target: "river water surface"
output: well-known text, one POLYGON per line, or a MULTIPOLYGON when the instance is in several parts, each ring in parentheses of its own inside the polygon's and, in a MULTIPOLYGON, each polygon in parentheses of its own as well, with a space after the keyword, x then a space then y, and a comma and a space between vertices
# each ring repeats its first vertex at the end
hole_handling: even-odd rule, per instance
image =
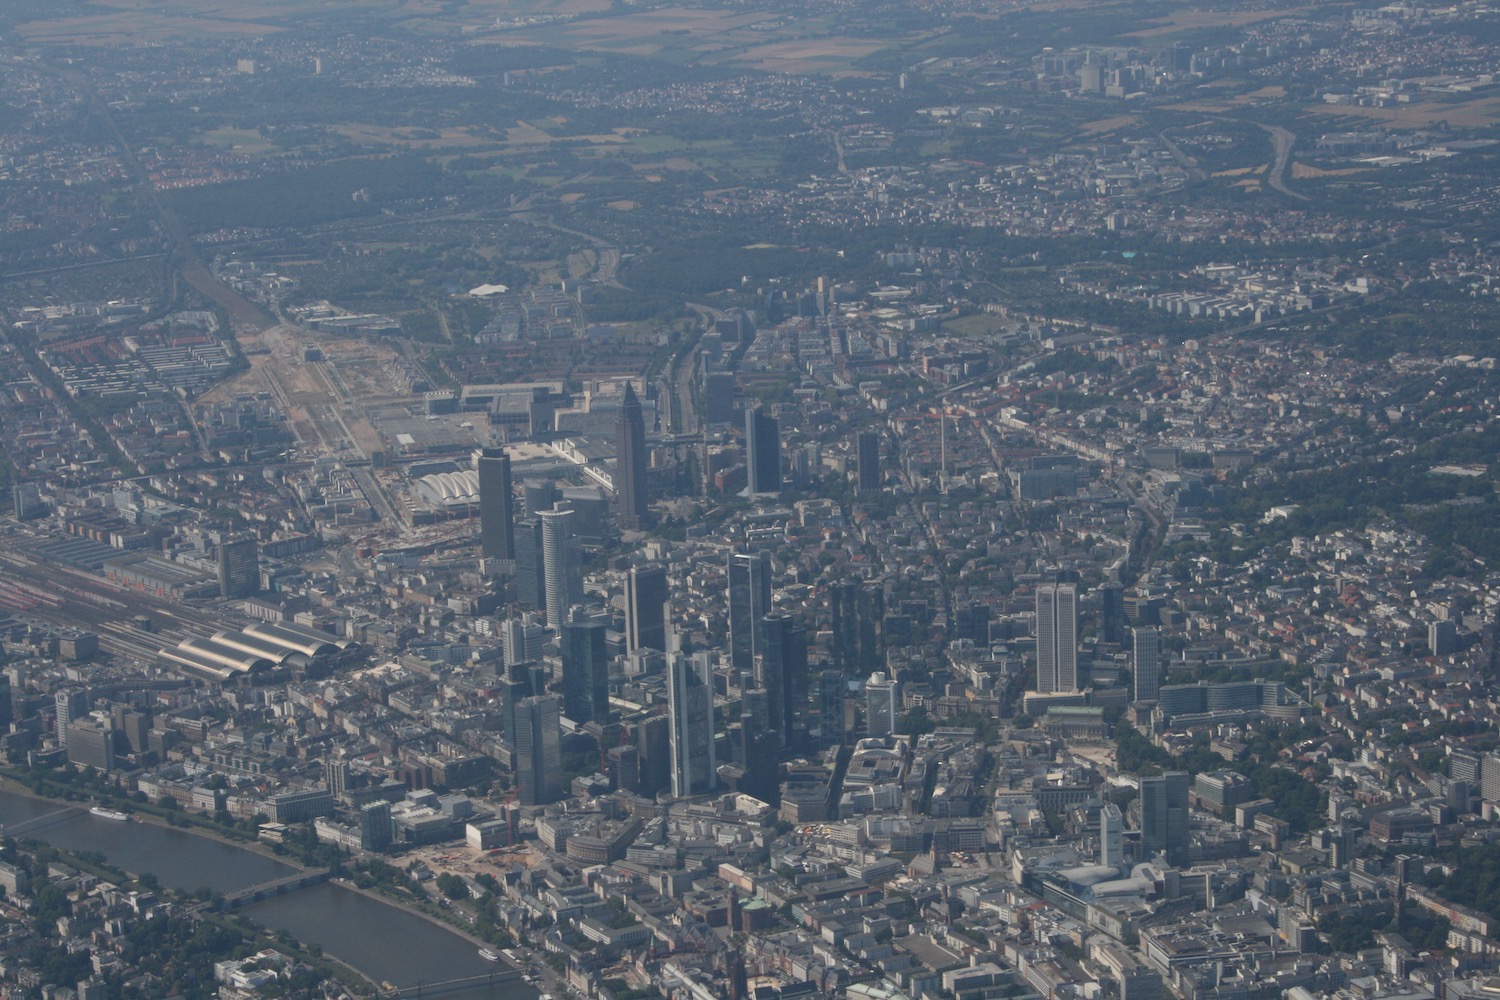
MULTIPOLYGON (((408 912, 335 883, 326 883, 242 907, 240 911, 264 926, 286 930, 304 944, 315 944, 371 979, 411 987, 497 972, 497 966, 480 957, 474 944, 455 933, 408 912)), ((64 850, 100 852, 113 865, 136 874, 153 873, 165 887, 190 892, 205 887, 224 893, 291 874, 295 868, 255 851, 155 823, 118 822, 91 815, 86 807, 0 791, 0 820, 8 835, 42 841, 64 850)), ((452 1000, 534 1000, 537 991, 518 981, 441 994, 452 1000)))

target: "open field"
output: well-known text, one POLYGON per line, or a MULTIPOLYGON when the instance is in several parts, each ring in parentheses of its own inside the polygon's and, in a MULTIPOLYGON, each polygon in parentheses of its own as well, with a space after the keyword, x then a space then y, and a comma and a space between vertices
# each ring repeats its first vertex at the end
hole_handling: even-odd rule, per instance
POLYGON ((1342 177, 1367 172, 1375 168, 1365 167, 1360 167, 1336 169, 1322 169, 1298 162, 1294 162, 1291 167, 1291 174, 1294 179, 1313 179, 1325 177, 1342 177))
POLYGON ((30 22, 17 26, 17 34, 28 44, 62 44, 92 46, 127 46, 154 43, 182 43, 226 37, 250 37, 277 33, 283 29, 273 24, 238 19, 234 20, 208 17, 175 17, 169 14, 130 12, 30 22))
POLYGON ((486 135, 476 134, 476 130, 468 128, 427 129, 406 127, 392 128, 362 123, 346 123, 332 126, 333 131, 356 143, 373 146, 397 146, 412 149, 453 149, 495 144, 496 139, 486 135))
POLYGON ((1339 105, 1312 106, 1307 110, 1310 114, 1359 118, 1394 129, 1414 129, 1428 127, 1441 121, 1457 128, 1488 128, 1500 121, 1500 97, 1489 97, 1460 103, 1429 102, 1380 108, 1339 105))
POLYGON ((1239 27, 1244 25, 1296 15, 1310 8, 1303 6, 1275 9, 1263 9, 1248 11, 1214 10, 1210 9, 1186 9, 1175 13, 1169 18, 1151 20, 1151 26, 1128 33, 1130 37, 1147 38, 1188 30, 1219 27, 1239 27))
POLYGON ((1100 133, 1112 131, 1134 124, 1138 119, 1133 115, 1120 115, 1086 123, 1080 127, 1080 132, 1089 135, 1096 135, 1100 133))

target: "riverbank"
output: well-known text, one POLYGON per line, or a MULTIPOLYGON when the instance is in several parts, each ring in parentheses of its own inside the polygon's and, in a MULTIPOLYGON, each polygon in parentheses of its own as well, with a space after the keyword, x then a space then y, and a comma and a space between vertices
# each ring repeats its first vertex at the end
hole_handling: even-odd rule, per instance
MULTIPOLYGON (((232 914, 200 909, 203 918, 234 928, 265 928, 270 947, 279 939, 301 941, 300 951, 314 966, 335 965, 344 972, 331 973, 357 987, 359 982, 408 989, 439 982, 472 981, 443 1000, 535 1000, 536 992, 509 963, 494 964, 478 955, 480 947, 493 947, 457 922, 460 918, 421 903, 388 898, 340 878, 247 904, 232 914)), ((182 895, 203 900, 277 879, 305 869, 265 848, 214 834, 213 830, 140 817, 141 822, 120 822, 89 815, 90 802, 76 789, 72 799, 49 796, 17 783, 0 781, 0 819, 22 837, 47 843, 88 868, 94 858, 110 880, 140 881, 140 873, 151 873, 153 881, 182 895)))
MULTIPOLYGON (((286 866, 295 871, 307 871, 312 869, 294 858, 277 853, 260 840, 249 840, 228 836, 210 826, 197 823, 175 824, 152 812, 142 811, 130 804, 129 821, 179 831, 262 856, 269 860, 286 866)), ((0 791, 42 802, 86 810, 90 809, 95 803, 58 798, 38 793, 23 783, 8 775, 0 774, 0 791)))

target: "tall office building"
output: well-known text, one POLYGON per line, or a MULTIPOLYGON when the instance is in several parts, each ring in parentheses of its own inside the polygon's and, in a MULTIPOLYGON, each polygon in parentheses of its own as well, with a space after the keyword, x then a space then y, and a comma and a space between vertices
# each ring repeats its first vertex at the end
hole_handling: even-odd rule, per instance
POLYGON ((394 826, 392 818, 390 802, 382 800, 368 803, 360 809, 360 846, 362 850, 378 853, 383 852, 389 848, 394 838, 394 826))
POLYGON ((534 517, 517 521, 514 526, 515 538, 515 601, 521 605, 545 611, 547 598, 542 522, 534 517))
POLYGON ((221 541, 217 550, 217 568, 220 596, 224 598, 237 598, 251 596, 260 589, 259 548, 257 539, 249 534, 221 541))
POLYGON ((523 483, 522 494, 526 518, 537 518, 541 512, 552 509, 559 497, 555 483, 550 480, 530 480, 523 483))
POLYGON ((67 729, 66 755, 69 763, 93 768, 106 773, 113 769, 115 761, 115 735, 109 722, 91 716, 69 721, 67 729))
POLYGON ((485 559, 515 560, 514 506, 510 457, 502 448, 483 448, 475 462, 479 488, 481 552, 485 559))
POLYGON ((1046 583, 1038 586, 1036 592, 1036 626, 1037 690, 1042 693, 1077 691, 1077 587, 1070 583, 1046 583))
POLYGON ((857 436, 857 492, 862 495, 880 492, 882 479, 880 464, 881 438, 879 431, 862 431, 857 436))
POLYGON ((779 739, 783 747, 801 749, 806 739, 807 676, 808 672, 806 630, 788 613, 771 613, 762 618, 764 642, 759 660, 761 669, 759 681, 769 694, 769 728, 779 739))
POLYGON ((633 387, 627 382, 616 426, 616 458, 615 481, 620 529, 639 529, 647 520, 649 509, 648 476, 649 460, 642 409, 633 387))
POLYGON ((54 692, 54 702, 56 721, 56 732, 58 740, 63 749, 67 750, 69 735, 69 727, 72 722, 83 717, 88 713, 90 700, 87 691, 76 689, 64 689, 54 692))
POLYGON ((665 652, 667 607, 669 596, 666 568, 658 565, 644 566, 636 565, 629 570, 626 589, 626 648, 629 653, 645 647, 665 652))
POLYGON ((561 741, 558 698, 550 696, 534 696, 521 699, 515 710, 514 762, 519 788, 519 802, 523 805, 545 805, 562 798, 562 774, 561 741))
POLYGON ((1134 701, 1156 701, 1159 697, 1161 682, 1160 640, 1158 629, 1149 627, 1132 628, 1134 684, 1134 701))
POLYGON ((38 485, 34 483, 16 483, 12 489, 13 511, 17 520, 27 520, 44 512, 45 506, 42 501, 38 485))
POLYGON ((538 661, 542 656, 546 645, 547 633, 545 626, 527 616, 522 618, 508 618, 500 623, 500 634, 503 647, 504 662, 507 666, 538 661))
POLYGON ((547 623, 550 628, 560 629, 571 606, 582 601, 582 580, 579 547, 573 533, 572 526, 575 515, 572 510, 540 511, 545 582, 547 623))
POLYGON ((771 610, 771 562, 769 552, 752 553, 730 553, 727 562, 729 585, 728 602, 729 624, 729 642, 732 668, 743 675, 753 673, 755 656, 759 651, 763 619, 771 610))
POLYGON ((1102 866, 1117 867, 1123 865, 1123 817, 1120 808, 1112 802, 1101 807, 1099 816, 1100 842, 1098 863, 1102 866))
POLYGON ((637 722, 635 729, 635 745, 638 752, 639 770, 639 794, 653 799, 658 792, 670 787, 672 770, 671 721, 668 715, 656 715, 637 722))
POLYGON ((845 735, 845 716, 844 697, 846 686, 844 675, 836 670, 823 670, 819 676, 819 736, 823 746, 838 746, 843 744, 845 735))
POLYGON ((731 424, 733 419, 736 386, 734 374, 727 372, 705 372, 703 376, 703 388, 705 403, 704 421, 708 424, 731 424))
POLYGON ((1123 643, 1125 621, 1123 588, 1117 583, 1106 583, 1096 589, 1099 609, 1099 634, 1105 643, 1123 643))
POLYGON ((831 625, 831 649, 833 668, 842 674, 858 673, 858 609, 859 587, 856 582, 844 581, 833 585, 830 591, 829 602, 831 625))
POLYGON ((895 730, 899 712, 898 683, 883 672, 874 672, 865 683, 866 728, 869 737, 887 736, 895 730))
POLYGON ((782 488, 782 462, 779 421, 767 414, 762 406, 753 406, 746 411, 746 462, 749 490, 750 494, 778 494, 782 488))
POLYGON ((1188 821, 1188 799, 1190 776, 1183 771, 1169 771, 1158 776, 1140 777, 1141 825, 1142 848, 1147 857, 1162 852, 1171 866, 1182 867, 1188 863, 1189 826, 1188 821))
POLYGON ((576 620, 564 624, 561 629, 561 651, 563 694, 563 713, 572 721, 580 724, 592 721, 604 723, 609 716, 609 667, 605 644, 605 626, 603 622, 576 620))
POLYGON ((676 652, 668 657, 668 682, 671 754, 671 789, 675 798, 709 793, 717 783, 711 668, 707 655, 689 657, 676 652))

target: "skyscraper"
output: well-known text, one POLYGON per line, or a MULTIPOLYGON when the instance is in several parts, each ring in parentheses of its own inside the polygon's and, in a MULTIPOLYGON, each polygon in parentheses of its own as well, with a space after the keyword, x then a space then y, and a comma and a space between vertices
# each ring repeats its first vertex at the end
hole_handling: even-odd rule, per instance
POLYGON ((481 552, 486 559, 505 560, 515 559, 514 508, 510 457, 503 448, 483 448, 476 461, 479 489, 481 552))
POLYGON ((106 773, 113 769, 115 761, 115 735, 109 722, 92 716, 71 720, 68 725, 68 738, 65 745, 67 757, 69 763, 93 768, 106 773))
POLYGON ((898 686, 896 681, 883 672, 874 672, 865 683, 866 724, 867 735, 873 737, 890 735, 895 729, 898 713, 898 686))
POLYGON ((776 494, 782 490, 781 447, 779 421, 767 414, 762 406, 754 406, 746 411, 746 462, 749 490, 750 494, 776 494))
POLYGON ((224 598, 248 597, 260 590, 259 554, 258 540, 252 535, 244 535, 219 542, 217 553, 217 568, 220 596, 224 598))
POLYGON ((858 609, 859 585, 852 581, 843 581, 832 586, 829 599, 832 639, 831 651, 834 669, 842 674, 859 673, 858 649, 859 643, 858 609))
POLYGON ((639 529, 646 521, 649 510, 648 478, 649 456, 646 443, 644 420, 640 403, 631 384, 627 381, 616 427, 616 458, 615 483, 620 529, 639 529))
POLYGON ((526 518, 515 523, 515 598, 518 604, 546 611, 547 602, 546 577, 542 522, 535 518, 526 518))
POLYGON ((644 566, 631 566, 627 577, 626 648, 628 653, 644 648, 666 651, 666 607, 669 597, 666 568, 658 565, 644 566))
POLYGON ((522 805, 544 805, 562 798, 562 772, 561 741, 558 698, 551 696, 535 696, 523 699, 517 704, 515 714, 514 761, 519 789, 519 800, 522 805))
POLYGON ((639 763, 639 791, 642 796, 651 797, 670 786, 672 769, 671 734, 671 722, 669 716, 657 715, 642 720, 635 726, 635 737, 639 763))
POLYGON ((838 746, 844 742, 845 732, 845 720, 844 697, 846 683, 843 674, 836 670, 822 670, 819 676, 819 703, 820 707, 819 734, 822 744, 826 746, 838 746))
POLYGON ((760 657, 760 683, 767 690, 769 699, 769 728, 779 739, 783 747, 800 749, 806 738, 807 668, 806 630, 788 613, 770 613, 762 618, 764 642, 760 657))
POLYGON ((1098 863, 1102 866, 1117 867, 1123 864, 1123 816, 1118 806, 1111 802, 1104 805, 1100 810, 1099 818, 1100 832, 1100 843, 1098 863))
POLYGON ((671 753, 671 789, 676 798, 711 792, 717 783, 714 737, 712 683, 709 658, 705 655, 690 657, 675 653, 668 656, 668 677, 671 753))
POLYGON ((1124 626, 1125 622, 1123 589, 1118 583, 1106 583, 1094 590, 1098 600, 1099 622, 1099 634, 1105 643, 1120 643, 1124 641, 1124 626))
POLYGON ((1133 645, 1134 701, 1158 701, 1161 684, 1160 642, 1158 629, 1151 627, 1132 628, 1133 645))
POLYGON ((759 651, 763 617, 771 611, 771 560, 768 552, 752 553, 731 553, 728 557, 727 567, 729 582, 728 604, 731 663, 734 669, 743 674, 753 673, 755 656, 759 651))
POLYGON ((1186 771, 1169 771, 1158 776, 1140 777, 1141 824, 1142 846, 1146 855, 1164 853, 1169 864, 1179 867, 1188 864, 1188 795, 1190 779, 1186 771))
POLYGON ((56 721, 56 731, 59 743, 65 751, 68 745, 70 723, 85 716, 89 709, 89 699, 87 691, 76 689, 63 689, 54 692, 54 702, 56 721))
POLYGON ((538 516, 541 521, 545 582, 547 623, 550 628, 560 629, 566 618, 569 607, 582 600, 582 579, 578 544, 573 535, 572 525, 575 515, 572 510, 541 511, 538 516))
POLYGON ((561 650, 563 693, 563 714, 576 723, 595 721, 604 723, 609 715, 608 659, 605 647, 605 626, 603 622, 575 620, 564 624, 561 629, 561 650))
POLYGON ((878 431, 861 431, 857 438, 857 492, 861 495, 880 492, 882 481, 880 465, 880 435, 878 431))
POLYGON ((504 663, 508 666, 517 664, 534 662, 542 657, 547 638, 546 627, 535 621, 529 615, 523 618, 508 618, 500 623, 500 633, 503 646, 504 663))
POLYGON ((1036 592, 1036 619, 1037 690, 1042 693, 1077 691, 1077 587, 1070 583, 1045 583, 1038 586, 1036 592))
POLYGON ((380 853, 388 849, 392 843, 394 832, 390 803, 382 800, 369 803, 360 808, 360 846, 362 850, 380 853))

